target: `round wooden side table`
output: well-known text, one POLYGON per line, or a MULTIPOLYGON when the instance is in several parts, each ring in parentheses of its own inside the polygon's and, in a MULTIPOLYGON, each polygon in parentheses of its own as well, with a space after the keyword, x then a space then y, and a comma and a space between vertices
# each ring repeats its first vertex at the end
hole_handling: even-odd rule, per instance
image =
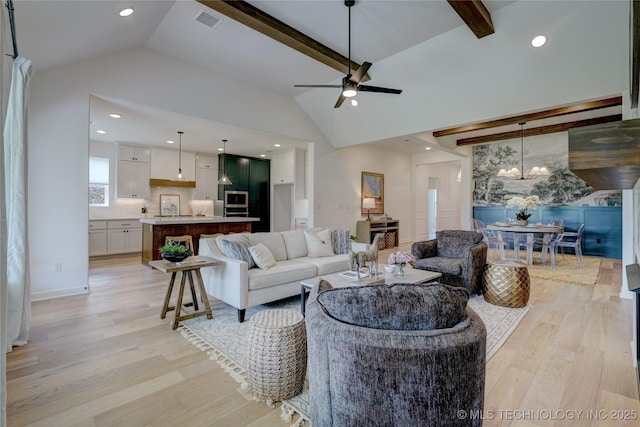
POLYGON ((483 272, 483 288, 485 300, 490 303, 501 306, 513 308, 519 308, 527 305, 530 293, 530 277, 526 265, 518 262, 487 262, 483 272))

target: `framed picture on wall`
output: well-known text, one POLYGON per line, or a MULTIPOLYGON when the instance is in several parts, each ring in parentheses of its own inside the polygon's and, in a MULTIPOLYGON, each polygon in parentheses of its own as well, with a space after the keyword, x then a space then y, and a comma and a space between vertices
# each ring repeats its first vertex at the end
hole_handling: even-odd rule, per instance
POLYGON ((180 206, 180 195, 162 194, 160 196, 160 216, 179 216, 180 206))
POLYGON ((384 214, 384 175, 377 173, 363 171, 361 177, 361 207, 362 215, 375 214, 384 214), (374 199, 374 208, 369 208, 364 205, 370 206, 365 199, 374 199))

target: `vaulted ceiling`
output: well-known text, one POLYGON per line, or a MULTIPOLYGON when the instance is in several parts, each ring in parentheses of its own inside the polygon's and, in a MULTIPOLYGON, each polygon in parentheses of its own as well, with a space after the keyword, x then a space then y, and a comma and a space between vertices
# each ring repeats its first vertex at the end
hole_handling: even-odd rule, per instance
MULTIPOLYGON (((37 72, 125 49, 146 47, 286 95, 297 96, 308 89, 293 87, 297 83, 333 83, 344 75, 347 68, 348 16, 344 1, 315 0, 297 1, 254 0, 246 2, 206 0, 184 0, 176 1, 146 0, 127 2, 113 1, 36 0, 15 3, 19 53, 31 59, 37 72), (122 18, 116 13, 125 5, 136 9, 132 17, 122 18)), ((470 43, 493 32, 500 33, 500 25, 492 22, 491 13, 515 1, 500 0, 440 1, 381 1, 361 0, 352 8, 351 59, 357 64, 367 61, 375 64, 369 74, 376 85, 376 63, 425 41, 436 38, 457 27, 466 26, 475 36, 469 39, 470 43)), ((221 125, 217 123, 193 123, 194 129, 182 129, 193 135, 206 135, 210 126, 221 125)), ((121 135, 112 133, 104 139, 136 142, 123 128, 121 135)), ((110 99, 104 107, 108 109, 118 105, 118 100, 110 99)), ((394 145, 415 153, 415 146, 394 145)))

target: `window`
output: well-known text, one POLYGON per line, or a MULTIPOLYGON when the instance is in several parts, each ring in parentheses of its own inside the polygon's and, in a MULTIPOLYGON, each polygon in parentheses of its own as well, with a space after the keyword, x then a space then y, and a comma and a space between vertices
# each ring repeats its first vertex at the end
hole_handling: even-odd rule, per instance
POLYGON ((109 158, 99 157, 89 157, 89 206, 109 206, 109 158))

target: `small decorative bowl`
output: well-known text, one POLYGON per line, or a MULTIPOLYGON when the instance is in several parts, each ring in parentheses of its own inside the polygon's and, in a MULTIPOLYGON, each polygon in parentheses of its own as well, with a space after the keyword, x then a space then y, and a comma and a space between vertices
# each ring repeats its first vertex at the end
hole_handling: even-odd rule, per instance
POLYGON ((161 257, 166 260, 172 262, 179 262, 183 261, 187 258, 192 255, 190 251, 186 251, 188 252, 180 253, 165 253, 161 254, 161 257))
POLYGON ((396 266, 394 265, 384 265, 384 269, 386 272, 391 274, 392 273, 396 270, 396 266))

